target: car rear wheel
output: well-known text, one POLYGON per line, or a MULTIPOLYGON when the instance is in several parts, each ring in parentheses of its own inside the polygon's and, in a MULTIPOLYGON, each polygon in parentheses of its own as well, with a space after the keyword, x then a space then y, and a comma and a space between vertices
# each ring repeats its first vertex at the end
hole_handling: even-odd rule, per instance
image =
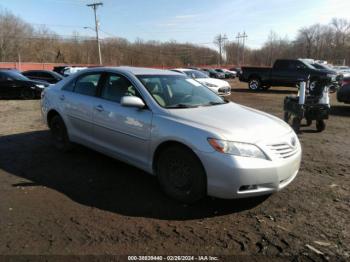
POLYGON ((292 127, 296 133, 299 133, 300 129, 301 119, 298 117, 294 117, 292 121, 292 127))
POLYGON ((326 126, 326 125, 324 120, 318 120, 316 123, 316 127, 318 132, 321 132, 325 130, 326 126))
POLYGON ((59 150, 63 152, 65 152, 69 151, 72 147, 71 143, 69 139, 66 127, 61 117, 57 115, 55 116, 54 116, 50 122, 50 128, 52 140, 55 147, 59 150))
POLYGON ((205 197, 206 193, 206 177, 205 172, 201 163, 191 150, 181 146, 172 146, 161 152, 156 165, 156 173, 161 187, 165 194, 174 199, 186 203, 194 203, 205 197))
POLYGON ((284 113, 284 121, 287 123, 289 123, 291 117, 291 113, 290 113, 286 111, 284 113))
POLYGON ((256 78, 251 78, 253 79, 249 80, 248 86, 250 90, 255 91, 256 91, 260 90, 261 86, 261 82, 260 80, 256 78))

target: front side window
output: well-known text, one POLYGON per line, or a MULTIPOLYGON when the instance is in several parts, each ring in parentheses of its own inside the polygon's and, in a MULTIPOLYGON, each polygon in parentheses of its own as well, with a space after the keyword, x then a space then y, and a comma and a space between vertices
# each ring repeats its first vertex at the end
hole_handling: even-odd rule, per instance
POLYGON ((136 89, 127 78, 121 75, 112 74, 107 76, 105 83, 101 91, 101 98, 115 102, 120 103, 122 97, 127 96, 136 96, 140 97, 136 89))
POLYGON ((95 96, 96 94, 97 89, 101 76, 101 74, 97 73, 99 74, 93 74, 85 75, 79 78, 76 82, 74 88, 74 92, 80 94, 90 96, 95 96))
POLYGON ((163 75, 146 75, 142 76, 138 76, 138 77, 148 91, 160 106, 167 108, 186 108, 204 106, 208 106, 227 103, 223 99, 207 88, 195 80, 188 78, 185 76, 163 75))

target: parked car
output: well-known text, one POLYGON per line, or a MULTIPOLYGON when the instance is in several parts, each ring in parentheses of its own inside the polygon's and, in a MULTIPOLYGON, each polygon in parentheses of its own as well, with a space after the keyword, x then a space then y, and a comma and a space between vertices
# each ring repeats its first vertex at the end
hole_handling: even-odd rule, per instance
POLYGON ((30 79, 44 81, 51 84, 55 84, 60 81, 64 78, 63 76, 53 71, 45 70, 28 70, 30 71, 26 71, 22 72, 22 74, 30 79))
POLYGON ((225 79, 225 74, 223 73, 218 72, 213 69, 204 69, 206 68, 202 69, 202 71, 208 72, 209 76, 210 77, 212 78, 225 79))
POLYGON ((226 79, 233 78, 235 78, 236 75, 233 73, 225 69, 215 69, 216 72, 222 73, 224 74, 226 79))
POLYGON ((242 72, 242 69, 239 67, 232 67, 234 68, 229 68, 229 71, 236 72, 236 76, 239 77, 239 76, 242 72))
POLYGON ((88 69, 45 89, 41 103, 43 118, 48 124, 52 134, 54 145, 63 152, 69 150, 73 143, 79 143, 112 157, 126 162, 156 176, 163 191, 169 196, 177 200, 189 203, 195 202, 207 195, 226 199, 250 197, 274 193, 284 188, 293 181, 298 172, 301 160, 301 147, 298 139, 293 130, 282 120, 271 115, 224 100, 196 81, 184 75, 166 70, 124 67, 88 69))
POLYGON ((341 73, 335 70, 331 67, 326 64, 312 63, 314 64, 310 64, 317 69, 322 70, 328 70, 335 74, 336 74, 336 82, 335 82, 330 86, 329 87, 330 90, 332 90, 336 91, 342 84, 343 79, 344 75, 341 73))
POLYGON ((173 69, 172 71, 180 73, 185 74, 189 77, 194 79, 207 87, 217 94, 221 96, 229 96, 231 93, 231 88, 230 84, 226 81, 218 79, 211 78, 206 75, 200 71, 189 69, 185 69, 179 68, 177 69, 173 69))
POLYGON ((350 77, 350 67, 344 66, 333 66, 332 69, 337 71, 337 72, 342 74, 345 77, 350 77))
POLYGON ((320 70, 315 68, 306 62, 302 60, 298 59, 278 59, 274 64, 272 68, 246 67, 242 67, 242 73, 239 78, 241 82, 248 82, 249 89, 255 91, 263 89, 264 90, 268 89, 272 86, 285 86, 294 87, 302 80, 306 80, 309 76, 311 82, 310 87, 315 86, 318 81, 328 80, 334 83, 336 83, 337 74, 333 71, 329 70, 320 70))
POLYGON ((337 93, 337 101, 345 103, 350 104, 350 81, 349 81, 340 88, 337 93))
POLYGON ((31 80, 24 76, 18 72, 13 70, 0 70, 0 98, 16 98, 31 99, 40 98, 41 91, 46 87, 50 85, 43 82, 31 80))
POLYGON ((64 73, 65 69, 69 66, 57 66, 53 68, 53 71, 63 76, 64 76, 64 73))
POLYGON ((66 67, 63 71, 63 76, 69 76, 83 70, 87 69, 87 67, 66 67))

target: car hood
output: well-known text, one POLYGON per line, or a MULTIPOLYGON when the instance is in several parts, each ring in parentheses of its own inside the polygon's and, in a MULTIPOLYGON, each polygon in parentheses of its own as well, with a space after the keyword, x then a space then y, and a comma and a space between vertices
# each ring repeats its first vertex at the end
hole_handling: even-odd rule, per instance
POLYGON ((220 138, 231 141, 235 141, 251 143, 256 143, 261 141, 275 138, 286 134, 292 132, 290 126, 280 119, 269 114, 231 102, 223 105, 185 109, 175 109, 169 110, 171 115, 179 120, 195 127, 203 129, 214 134, 220 138))
POLYGON ((200 79, 195 79, 199 82, 203 84, 207 83, 215 85, 219 88, 222 87, 230 87, 229 83, 226 81, 218 79, 210 78, 198 78, 200 79))
POLYGON ((323 73, 326 74, 332 74, 336 75, 338 73, 334 70, 322 69, 317 69, 318 71, 323 73))
POLYGON ((48 87, 50 84, 49 83, 45 81, 36 80, 32 80, 30 81, 26 81, 29 83, 33 85, 38 85, 48 87))

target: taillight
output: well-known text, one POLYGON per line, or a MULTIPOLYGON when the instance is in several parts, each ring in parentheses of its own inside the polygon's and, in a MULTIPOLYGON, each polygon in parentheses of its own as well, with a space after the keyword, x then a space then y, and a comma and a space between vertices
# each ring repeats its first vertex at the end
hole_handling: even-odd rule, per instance
POLYGON ((342 86, 350 84, 350 79, 343 79, 342 84, 342 86))

